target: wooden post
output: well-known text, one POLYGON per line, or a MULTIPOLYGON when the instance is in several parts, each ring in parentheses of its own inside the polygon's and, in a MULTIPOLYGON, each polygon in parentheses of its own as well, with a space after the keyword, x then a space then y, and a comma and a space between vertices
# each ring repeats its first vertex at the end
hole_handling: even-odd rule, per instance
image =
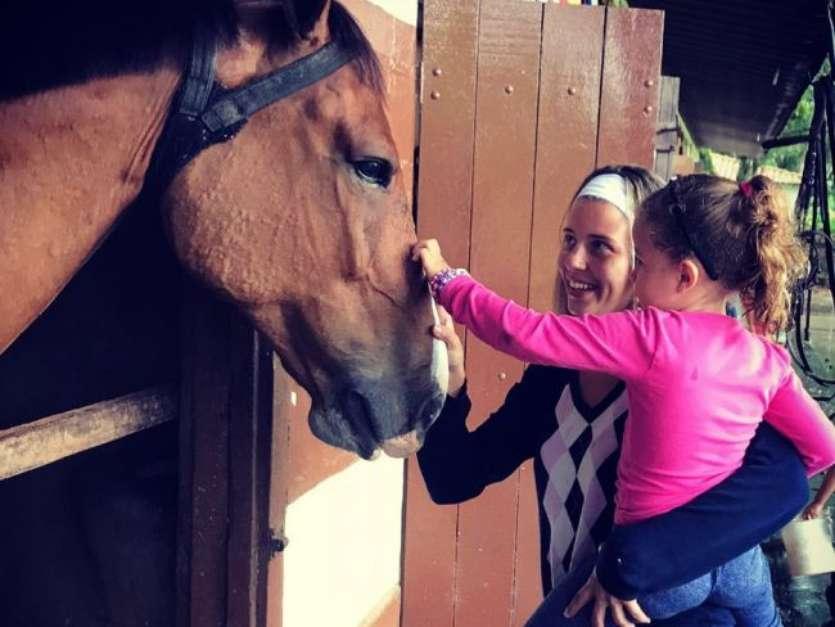
POLYGON ((180 443, 180 509, 178 525, 178 627, 257 627, 264 624, 266 593, 266 566, 270 556, 270 538, 267 524, 272 410, 272 351, 266 348, 252 328, 227 305, 220 303, 207 293, 189 284, 184 305, 184 360, 182 386, 180 443))
POLYGON ((654 172, 667 182, 673 175, 675 158, 679 144, 678 111, 680 79, 677 77, 661 76, 661 89, 657 136, 656 135, 654 172))

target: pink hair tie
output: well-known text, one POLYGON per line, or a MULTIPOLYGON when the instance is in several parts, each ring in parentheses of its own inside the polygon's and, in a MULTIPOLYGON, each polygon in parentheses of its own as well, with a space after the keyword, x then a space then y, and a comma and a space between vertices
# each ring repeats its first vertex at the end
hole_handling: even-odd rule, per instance
POLYGON ((753 189, 751 183, 748 181, 744 181, 739 184, 739 188, 742 193, 746 198, 750 199, 753 194, 753 189))

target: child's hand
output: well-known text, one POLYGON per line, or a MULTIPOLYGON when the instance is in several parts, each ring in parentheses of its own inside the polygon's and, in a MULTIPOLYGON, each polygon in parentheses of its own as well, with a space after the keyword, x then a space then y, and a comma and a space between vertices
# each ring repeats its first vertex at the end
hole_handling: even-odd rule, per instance
POLYGON ((808 505, 801 515, 802 519, 807 520, 818 518, 822 515, 825 504, 817 501, 814 501, 808 505))
POLYGON ((412 260, 421 262, 427 279, 431 279, 437 274, 450 266, 442 256, 438 241, 434 239, 429 239, 420 241, 412 247, 412 260))

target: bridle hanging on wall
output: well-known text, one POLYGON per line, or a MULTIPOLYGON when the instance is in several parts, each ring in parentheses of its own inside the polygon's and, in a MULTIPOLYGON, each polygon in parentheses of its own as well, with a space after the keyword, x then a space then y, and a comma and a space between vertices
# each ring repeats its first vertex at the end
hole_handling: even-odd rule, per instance
MULTIPOLYGON (((804 142, 808 143, 795 209, 799 237, 809 248, 809 271, 806 277, 795 286, 792 296, 791 311, 794 324, 792 342, 786 337, 786 346, 798 366, 811 381, 825 388, 835 386, 835 378, 825 375, 811 363, 807 350, 811 338, 812 292, 825 265, 827 283, 833 305, 835 309, 835 266, 829 200, 827 144, 830 152, 831 164, 835 165, 835 87, 832 70, 835 65, 835 24, 833 20, 833 0, 826 0, 829 26, 829 47, 830 72, 812 83, 814 100, 814 109, 808 135, 764 142, 765 148, 804 142), (822 264, 820 247, 822 243, 824 259, 822 264)), ((827 403, 835 400, 835 392, 828 395, 817 394, 816 400, 827 403)))

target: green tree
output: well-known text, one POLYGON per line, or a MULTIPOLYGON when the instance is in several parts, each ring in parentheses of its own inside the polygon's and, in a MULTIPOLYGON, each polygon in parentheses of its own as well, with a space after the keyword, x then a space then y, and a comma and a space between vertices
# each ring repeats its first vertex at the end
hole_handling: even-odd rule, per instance
MULTIPOLYGON (((803 94, 781 133, 781 137, 785 137, 801 135, 808 133, 814 110, 813 88, 810 84, 803 94)), ((798 172, 802 170, 808 146, 804 143, 772 149, 766 153, 755 166, 760 164, 771 165, 798 172)), ((830 64, 827 58, 823 63, 816 77, 822 77, 830 73, 830 64)))

